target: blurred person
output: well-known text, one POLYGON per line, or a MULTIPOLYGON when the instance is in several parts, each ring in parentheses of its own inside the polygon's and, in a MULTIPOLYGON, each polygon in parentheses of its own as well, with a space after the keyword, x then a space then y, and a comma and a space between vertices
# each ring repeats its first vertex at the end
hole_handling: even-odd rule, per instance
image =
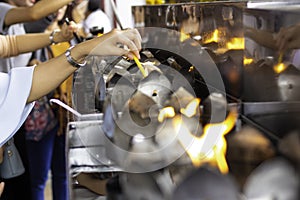
MULTIPOLYGON (((52 33, 39 33, 37 34, 15 35, 7 35, 6 40, 2 39, 6 37, 2 36, 0 41, 3 45, 10 46, 7 44, 20 44, 12 48, 3 48, 0 50, 1 56, 6 56, 6 57, 20 54, 21 53, 30 52, 41 48, 50 44, 51 42, 49 37, 52 33)), ((6 189, 3 195, 2 199, 18 199, 18 197, 23 196, 27 197, 31 196, 30 191, 30 187, 28 169, 28 163, 26 153, 25 138, 24 134, 19 134, 26 131, 23 126, 16 136, 15 140, 19 143, 17 143, 20 154, 25 168, 25 173, 20 176, 6 180, 6 189), (18 184, 22 184, 22 188, 20 189, 18 193, 15 192, 16 186, 20 185, 18 184), (24 138, 20 136, 24 136, 24 138)), ((55 33, 53 40, 59 42, 65 41, 69 41, 73 36, 72 31, 69 26, 64 25, 63 30, 55 33)))
MULTIPOLYGON (((64 200, 68 199, 67 170, 65 150, 65 137, 64 133, 65 129, 63 120, 59 120, 64 117, 61 107, 50 106, 49 99, 54 98, 55 92, 58 88, 44 96, 35 102, 33 109, 27 118, 24 124, 26 142, 26 146, 28 162, 28 170, 30 178, 31 200, 44 200, 44 192, 48 178, 48 173, 51 172, 52 196, 54 200, 64 200)), ((63 8, 59 9, 55 16, 56 17, 48 27, 44 28, 47 23, 43 20, 32 23, 26 24, 24 28, 36 31, 43 32, 45 31, 50 33, 62 27, 56 23, 63 18, 66 7, 65 5, 63 8), (37 24, 40 29, 34 30, 37 24)), ((54 56, 51 47, 56 46, 61 46, 61 42, 57 44, 49 46, 34 52, 33 63, 31 64, 36 64, 47 61, 54 56)), ((63 43, 67 43, 70 41, 66 41, 63 43)))
POLYGON ((107 15, 100 9, 100 6, 101 0, 88 0, 87 10, 86 10, 85 14, 85 18, 82 23, 83 33, 85 37, 91 37, 92 35, 92 33, 90 31, 91 29, 96 28, 100 29, 103 28, 103 33, 106 33, 112 30, 112 27, 111 22, 107 15))
MULTIPOLYGON (((17 55, 34 51, 47 46, 51 44, 50 35, 53 33, 30 33, 32 34, 12 35, 0 35, 0 41, 2 47, 4 47, 0 49, 0 58, 5 58, 17 56, 17 55)), ((53 40, 57 43, 68 41, 73 38, 73 32, 77 29, 75 24, 73 22, 70 26, 64 25, 62 29, 63 30, 57 31, 54 35, 53 40)))
MULTIPOLYGON (((56 11, 61 7, 71 2, 71 0, 55 0, 49 1, 43 0, 39 1, 31 0, 2 0, 0 4, 0 33, 6 35, 17 35, 26 33, 23 22, 29 22, 37 20, 42 18, 56 11)), ((15 134, 14 142, 19 153, 21 157, 23 164, 25 168, 25 173, 16 177, 12 178, 6 180, 6 186, 2 195, 2 199, 7 199, 11 200, 16 199, 31 199, 30 188, 28 170, 28 160, 26 155, 25 136, 25 132, 24 127, 21 127, 16 135, 15 134), (14 191, 18 190, 18 192, 14 191)), ((4 59, 0 59, 0 72, 9 72, 13 67, 24 66, 28 65, 28 63, 31 57, 31 51, 25 54, 21 54, 17 56, 4 59)), ((54 40, 50 42, 49 41, 50 36, 48 34, 48 39, 44 40, 47 43, 42 46, 48 45, 53 42, 57 42, 57 35, 53 32, 51 38, 54 40)), ((31 38, 34 40, 36 38, 31 38)))
MULTIPOLYGON (((14 135, 17 130, 24 121, 24 117, 27 117, 33 105, 33 102, 53 90, 63 81, 67 78, 79 68, 85 66, 85 57, 89 55, 102 56, 125 56, 132 60, 134 55, 140 58, 139 51, 141 48, 141 38, 139 32, 135 29, 119 30, 115 29, 110 32, 102 36, 91 39, 71 47, 64 54, 34 66, 13 68, 9 73, 0 73, 1 82, 0 86, 0 118, 0 127, 4 129, 0 135, 0 146, 1 146, 14 135), (16 91, 20 92, 19 98, 12 98, 17 94, 16 91), (10 111, 5 114, 6 111, 10 111)), ((16 48, 14 43, 6 43, 0 42, 0 49, 9 48, 9 49, 16 48)), ((22 46, 30 45, 35 42, 23 40, 19 40, 22 46)), ((4 36, 0 35, 1 41, 6 39, 10 36, 4 36)))
POLYGON ((300 29, 300 23, 297 23, 297 24, 286 27, 282 27, 279 31, 275 36, 276 45, 279 50, 279 52, 292 55, 292 59, 291 61, 294 66, 299 70, 300 70, 300 39, 299 35, 300 29))
MULTIPOLYGON (((28 170, 28 162, 26 154, 25 139, 25 130, 22 126, 20 133, 19 131, 15 138, 17 149, 18 147, 25 169, 25 173, 20 176, 6 180, 6 187, 2 199, 18 199, 21 197, 27 197, 31 196, 30 192, 30 188, 28 170), (19 188, 17 193, 15 192, 16 188, 19 188)), ((50 35, 53 33, 41 33, 37 34, 17 35, 8 35, 7 40, 8 44, 21 44, 25 43, 28 45, 15 45, 15 48, 10 49, 6 48, 1 49, 0 52, 2 56, 16 55, 21 53, 30 52, 41 48, 49 45, 53 42, 50 39, 50 35)), ((53 41, 57 42, 61 42, 68 41, 73 37, 73 29, 77 29, 75 27, 64 25, 62 31, 56 31, 53 37, 53 41)), ((5 44, 5 41, 1 40, 0 41, 3 44, 5 44)))
MULTIPOLYGON (((6 35, 14 35, 25 34, 26 32, 24 28, 24 22, 28 22, 37 20, 49 15, 65 5, 71 2, 71 0, 54 0, 50 1, 44 0, 38 1, 35 5, 34 2, 36 1, 28 0, 0 0, 0 2, 6 2, 4 3, 0 3, 0 33, 6 35)), ((2 59, 0 62, 0 71, 4 72, 8 72, 12 68, 12 64, 14 67, 19 66, 23 66, 27 65, 31 57, 31 53, 23 54, 16 57, 11 58, 7 59, 2 59)))
POLYGON ((87 9, 88 0, 75 0, 74 2, 73 0, 74 6, 74 7, 72 11, 73 21, 78 24, 81 24, 85 17, 85 13, 87 9))
MULTIPOLYGON (((137 30, 133 29, 122 30, 114 30, 102 36, 84 42, 71 47, 64 54, 32 67, 20 67, 14 68, 8 73, 0 72, 0 126, 2 130, 0 137, 0 147, 13 136, 23 123, 34 105, 34 101, 47 94, 54 89, 79 68, 85 66, 85 57, 89 55, 102 56, 125 56, 133 60, 133 55, 140 57, 139 52, 141 48, 141 37, 137 30), (17 93, 19 98, 15 98, 17 93)), ((0 42, 0 49, 15 49, 15 43, 6 42, 8 43, 0 42)), ((27 44, 28 41, 20 40, 22 47, 36 42, 34 40, 27 44)), ((6 40, 8 36, 0 36, 1 40, 6 40)))

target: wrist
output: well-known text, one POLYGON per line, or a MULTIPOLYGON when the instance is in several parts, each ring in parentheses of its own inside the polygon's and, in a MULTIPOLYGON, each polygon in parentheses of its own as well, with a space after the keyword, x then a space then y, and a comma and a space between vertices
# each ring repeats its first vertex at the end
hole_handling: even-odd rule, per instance
POLYGON ((60 31, 56 29, 54 30, 53 30, 49 36, 50 43, 51 45, 56 44, 60 42, 57 37, 58 37, 58 34, 60 31))
POLYGON ((65 53, 66 58, 69 63, 70 64, 75 67, 78 68, 83 67, 87 64, 86 63, 85 57, 80 54, 81 53, 76 50, 79 48, 74 48, 74 46, 69 47, 65 53))

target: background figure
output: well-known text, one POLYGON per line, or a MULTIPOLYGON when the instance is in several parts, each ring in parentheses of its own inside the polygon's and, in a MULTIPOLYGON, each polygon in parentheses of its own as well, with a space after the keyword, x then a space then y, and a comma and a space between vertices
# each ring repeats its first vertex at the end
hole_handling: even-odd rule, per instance
MULTIPOLYGON (((36 66, 14 68, 8 73, 0 72, 0 81, 1 85, 0 94, 0 126, 2 130, 0 144, 2 145, 13 136, 23 123, 34 105, 33 102, 47 94, 56 88, 73 73, 81 67, 87 66, 86 63, 86 58, 88 55, 97 56, 126 56, 130 59, 133 59, 134 55, 140 58, 139 52, 141 49, 141 37, 136 29, 128 29, 124 30, 114 30, 100 37, 97 37, 83 42, 67 50, 65 54, 45 62, 41 63, 36 66), (18 98, 14 97, 18 94, 18 98)), ((0 36, 1 39, 0 48, 14 49, 18 46, 29 45, 32 43, 25 39, 24 35, 15 37, 9 36, 0 36), (9 43, 14 37, 16 39, 14 43, 9 43), (24 40, 18 40, 18 38, 22 39, 24 40)), ((9 52, 4 51, 2 54, 7 56, 14 55, 13 51, 9 52)), ((38 42, 33 39, 32 44, 33 46, 38 42)), ((18 189, 14 190, 17 194, 18 189)))
POLYGON ((101 0, 88 0, 87 10, 86 10, 85 14, 85 18, 82 24, 83 30, 84 33, 86 37, 90 37, 93 35, 90 33, 90 29, 95 28, 99 28, 99 29, 103 28, 104 33, 106 33, 112 30, 112 26, 110 20, 106 14, 100 9, 100 6, 101 0))
MULTIPOLYGON (((28 162, 25 144, 25 132, 23 128, 21 128, 14 137, 14 142, 18 150, 23 163, 25 169, 25 173, 17 177, 5 180, 5 186, 4 191, 1 197, 1 200, 10 200, 27 199, 31 199, 30 186, 29 182, 30 182, 28 171, 28 162)), ((24 34, 26 33, 23 24, 17 24, 9 26, 5 26, 5 17, 8 12, 17 4, 12 1, 10 5, 6 3, 0 3, 0 33, 7 35, 13 35, 24 34)), ((0 71, 4 72, 8 72, 14 66, 26 66, 30 59, 32 53, 26 53, 15 57, 4 59, 0 59, 0 71)), ((31 6, 31 3, 26 4, 26 1, 23 1, 19 6, 26 6, 31 6)))
MULTIPOLYGON (((0 7, 0 33, 6 35, 19 35, 27 33, 22 22, 33 21, 44 17, 50 13, 54 12, 61 6, 67 4, 72 0, 54 0, 50 2, 45 0, 39 2, 38 7, 33 1, 27 0, 1 0, 0 7), (44 7, 44 11, 42 14, 40 11, 40 7, 44 7), (37 16, 35 18, 31 16, 37 16)), ((6 199, 8 200, 31 199, 30 181, 29 177, 28 168, 28 161, 25 143, 25 134, 26 130, 22 126, 21 128, 14 137, 14 142, 18 150, 25 168, 25 173, 20 176, 11 179, 5 180, 5 186, 3 194, 0 198, 4 200, 6 199)), ((27 66, 31 57, 32 53, 26 53, 13 57, 4 59, 0 59, 0 72, 9 72, 13 67, 27 66)), ((46 23, 49 19, 45 18, 46 23)))
MULTIPOLYGON (((25 122, 26 136, 26 146, 28 161, 29 161, 28 166, 30 178, 32 200, 44 200, 44 191, 45 189, 49 171, 51 172, 52 185, 52 196, 54 200, 68 200, 68 191, 66 169, 67 170, 65 152, 65 140, 64 129, 59 129, 60 123, 59 108, 53 107, 49 104, 49 100, 54 97, 54 90, 53 92, 43 97, 37 101, 31 113, 25 122)), ((40 32, 49 31, 51 32, 60 27, 56 26, 58 20, 61 20, 67 7, 65 5, 63 8, 59 9, 50 25, 46 20, 40 20, 33 23, 26 24, 25 27, 28 31, 32 30, 40 32), (33 30, 37 27, 41 27, 40 30, 33 30)), ((30 64, 37 64, 48 60, 53 57, 52 51, 50 47, 47 47, 35 52, 33 59, 35 63, 30 64)), ((46 18, 53 18, 51 15, 46 18)))

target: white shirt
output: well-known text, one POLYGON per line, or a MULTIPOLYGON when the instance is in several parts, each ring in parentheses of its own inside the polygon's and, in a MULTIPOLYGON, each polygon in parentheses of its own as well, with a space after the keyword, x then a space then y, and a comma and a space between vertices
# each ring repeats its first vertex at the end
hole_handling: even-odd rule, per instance
POLYGON ((100 9, 99 9, 88 15, 88 16, 83 22, 83 27, 86 33, 88 34, 91 32, 88 30, 94 27, 104 28, 104 33, 106 33, 112 30, 112 26, 110 21, 107 15, 100 9))
POLYGON ((34 103, 27 104, 27 99, 30 93, 32 82, 33 73, 34 67, 17 67, 19 68, 14 68, 8 73, 4 73, 0 72, 0 147, 14 135, 24 122, 34 105, 34 103))

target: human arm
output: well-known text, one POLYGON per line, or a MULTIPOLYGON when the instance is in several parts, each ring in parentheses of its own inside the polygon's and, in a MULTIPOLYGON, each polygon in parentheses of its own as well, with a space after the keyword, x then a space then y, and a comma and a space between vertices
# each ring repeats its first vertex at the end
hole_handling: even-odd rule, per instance
POLYGON ((288 49, 296 49, 300 47, 300 35, 299 37, 300 29, 300 24, 295 24, 297 25, 281 28, 280 30, 276 36, 275 38, 276 40, 276 46, 278 47, 279 51, 284 51, 288 49))
POLYGON ((244 30, 244 36, 253 40, 257 43, 264 46, 272 49, 276 49, 276 42, 274 38, 273 33, 265 30, 261 30, 249 27, 245 27, 244 30))
POLYGON ((5 18, 4 22, 5 26, 9 26, 13 24, 21 23, 26 22, 35 21, 49 15, 50 14, 55 12, 60 8, 69 3, 73 1, 71 0, 50 0, 52 1, 46 0, 42 0, 30 7, 15 7, 9 10, 6 15, 5 18))
MULTIPOLYGON (((121 56, 123 55, 131 59, 133 58, 133 54, 139 57, 139 51, 141 48, 141 37, 136 29, 128 29, 123 31, 119 30, 114 30, 108 33, 96 38, 77 44, 71 51, 71 57, 78 62, 82 63, 86 56, 90 55, 103 56, 121 56), (121 46, 124 46, 128 48, 122 48, 121 46)), ((40 64, 35 67, 33 77, 31 90, 27 102, 31 102, 37 99, 53 90, 72 74, 74 71, 78 70, 68 62, 65 55, 61 55, 48 61, 40 64)))
MULTIPOLYGON (((51 33, 37 33, 35 34, 15 35, 10 35, 4 36, 0 35, 0 57, 8 57, 15 56, 19 54, 24 53, 31 52, 49 45, 51 44, 50 37, 51 33)), ((61 31, 56 32, 53 36, 53 41, 57 43, 68 41, 72 39, 73 37, 73 32, 75 28, 76 28, 74 23, 73 22, 70 26, 64 25, 61 31)))
POLYGON ((49 45, 51 44, 50 37, 51 33, 53 37, 53 42, 57 43, 70 41, 73 37, 73 33, 76 29, 76 24, 72 22, 69 26, 65 24, 62 27, 62 29, 56 32, 48 33, 36 33, 32 34, 20 35, 16 36, 19 53, 22 53, 31 52, 49 45))

